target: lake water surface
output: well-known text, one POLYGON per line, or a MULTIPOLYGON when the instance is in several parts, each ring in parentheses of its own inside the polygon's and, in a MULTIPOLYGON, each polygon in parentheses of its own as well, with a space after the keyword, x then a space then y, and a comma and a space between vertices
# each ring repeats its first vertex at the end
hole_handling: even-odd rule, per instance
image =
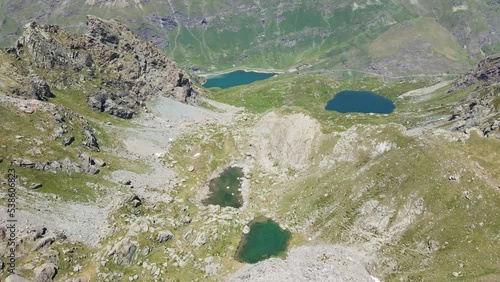
POLYGON ((393 101, 384 97, 368 91, 358 91, 346 90, 338 93, 329 101, 325 107, 326 110, 335 111, 342 113, 367 113, 388 114, 393 112, 395 108, 393 101))
POLYGON ((273 256, 279 256, 285 254, 291 235, 289 231, 281 228, 277 222, 265 217, 258 217, 249 224, 250 230, 248 234, 244 235, 241 241, 236 254, 236 260, 247 263, 255 263, 273 256))
POLYGON ((209 76, 203 86, 207 88, 216 87, 223 88, 223 89, 236 86, 248 84, 257 81, 267 79, 275 75, 275 73, 265 73, 249 71, 239 70, 228 73, 213 76, 209 76))
POLYGON ((243 201, 240 189, 241 185, 242 179, 244 175, 242 168, 238 167, 228 167, 217 177, 209 181, 209 185, 210 195, 202 202, 206 205, 212 204, 213 205, 218 205, 222 207, 226 207, 228 206, 232 207, 237 208, 241 207, 243 201))

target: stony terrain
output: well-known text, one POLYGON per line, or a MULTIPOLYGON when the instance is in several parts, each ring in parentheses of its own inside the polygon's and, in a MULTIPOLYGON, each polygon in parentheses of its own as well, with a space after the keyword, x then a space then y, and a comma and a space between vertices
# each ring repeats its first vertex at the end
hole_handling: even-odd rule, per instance
MULTIPOLYGON (((498 55, 483 59, 477 67, 450 84, 448 76, 394 81, 376 78, 349 78, 344 80, 325 74, 284 74, 259 83, 227 90, 214 90, 202 98, 191 80, 151 44, 142 42, 122 23, 89 17, 87 35, 74 35, 54 26, 30 23, 15 46, 0 54, 0 125, 1 208, 6 211, 7 170, 15 168, 17 193, 16 274, 7 273, 8 231, 6 217, 0 216, 0 279, 7 281, 412 281, 497 281, 500 254, 498 213, 500 208, 498 55), (268 216, 293 233, 286 258, 272 258, 250 266, 239 262, 233 257, 248 223, 258 216, 268 216), (341 114, 322 110, 334 91, 345 88, 372 90, 395 100, 398 109, 390 115, 341 114), (243 206, 239 209, 202 204, 210 180, 231 164, 243 167, 243 206), (105 91, 111 96, 94 96, 105 91)), ((148 2, 86 2, 104 7, 146 7, 148 2)), ((154 18, 169 28, 176 27, 172 20, 154 18)), ((425 11, 425 1, 411 2, 425 11)), ((361 3, 355 9, 367 8, 361 3)))
MULTIPOLYGON (((131 118, 135 113, 135 109, 143 105, 148 98, 164 95, 185 102, 195 102, 197 94, 187 74, 178 70, 175 64, 164 56, 153 44, 142 41, 123 24, 116 21, 107 21, 88 15, 86 35, 81 36, 68 33, 57 26, 43 25, 33 22, 26 24, 23 33, 12 48, 8 48, 6 52, 16 59, 16 66, 24 69, 17 71, 29 73, 29 83, 21 83, 12 86, 9 92, 25 97, 43 99, 54 96, 50 90, 50 86, 68 91, 81 91, 86 96, 87 104, 96 111, 105 112, 123 118, 131 118), (97 78, 100 82, 96 83, 97 78)), ((6 68, 5 74, 8 78, 11 74, 6 68)))

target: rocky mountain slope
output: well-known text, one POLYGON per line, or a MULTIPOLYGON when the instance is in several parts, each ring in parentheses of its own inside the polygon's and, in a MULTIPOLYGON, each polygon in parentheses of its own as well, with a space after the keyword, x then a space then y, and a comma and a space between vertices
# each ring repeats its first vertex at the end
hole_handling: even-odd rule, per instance
POLYGON ((124 22, 143 38, 160 46, 183 66, 206 72, 230 68, 234 66, 245 67, 286 69, 290 67, 307 69, 312 66, 319 66, 315 69, 350 69, 394 76, 423 74, 458 73, 467 65, 467 57, 475 61, 485 53, 498 52, 499 26, 497 19, 500 6, 497 1, 475 1, 471 0, 455 1, 405 0, 357 1, 353 0, 319 1, 282 1, 278 3, 266 1, 258 2, 247 0, 228 1, 224 0, 194 1, 190 0, 174 1, 46 1, 42 2, 5 0, 0 3, 0 42, 14 42, 22 32, 22 26, 31 21, 60 25, 66 28, 81 32, 84 28, 85 15, 92 14, 107 19, 116 18, 124 22))
POLYGON ((451 89, 447 92, 451 94, 471 86, 475 88, 472 91, 455 109, 451 118, 454 122, 454 129, 459 130, 466 130, 475 127, 481 131, 485 135, 500 138, 500 99, 498 94, 500 91, 500 55, 496 54, 481 61, 475 69, 465 75, 453 84, 451 89))
POLYGON ((153 44, 144 42, 135 35, 122 23, 115 21, 107 21, 88 15, 86 35, 77 35, 66 32, 57 26, 43 25, 33 22, 26 25, 23 33, 14 46, 5 51, 16 60, 12 63, 18 70, 14 73, 5 66, 3 74, 18 83, 5 92, 31 98, 46 99, 54 96, 49 88, 82 92, 86 97, 88 105, 97 111, 104 112, 123 118, 131 118, 135 113, 135 109, 142 106, 147 99, 162 95, 171 97, 184 102, 195 102, 197 94, 187 74, 177 69, 176 65, 168 59, 153 44))
MULTIPOLYGON (((256 83, 208 93, 211 100, 202 97, 187 76, 150 43, 142 42, 120 22, 89 17, 87 34, 75 35, 55 26, 29 23, 15 45, 0 54, 0 208, 0 279, 7 281, 245 281, 253 280, 344 281, 499 281, 500 223, 497 219, 500 212, 500 142, 498 138, 498 55, 487 58, 474 70, 454 82, 444 77, 401 79, 348 76, 345 80, 327 72, 303 74, 287 73, 256 83), (234 258, 246 226, 258 216, 270 217, 292 233, 288 255, 247 266, 234 258), (374 91, 395 101, 396 111, 389 115, 325 112, 324 107, 333 94, 345 89, 374 91), (203 204, 210 180, 228 166, 240 166, 244 174, 241 191, 244 202, 240 209, 203 204), (15 275, 10 273, 9 240, 11 234, 6 215, 9 182, 16 185, 15 275), (16 180, 8 174, 16 171, 16 180), (191 105, 194 100, 204 107, 191 105)), ((107 8, 146 10, 150 2, 87 1, 85 5, 107 8)), ((441 5, 420 0, 403 3, 423 13, 430 10, 439 15, 441 5)), ((388 32, 417 31, 421 20, 388 32)), ((454 4, 451 12, 476 11, 470 1, 469 6, 454 4)), ((65 13, 73 3, 62 1, 54 13, 65 13)), ((337 1, 335 7, 354 10, 352 2, 337 1)), ((355 10, 372 11, 374 5, 358 3, 355 10)), ((292 9, 285 2, 280 8, 292 9)))

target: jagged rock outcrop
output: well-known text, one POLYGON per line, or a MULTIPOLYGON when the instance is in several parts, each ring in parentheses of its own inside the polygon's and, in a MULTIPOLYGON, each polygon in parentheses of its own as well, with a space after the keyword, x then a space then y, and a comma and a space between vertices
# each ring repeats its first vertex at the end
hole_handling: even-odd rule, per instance
POLYGON ((108 252, 108 256, 114 257, 113 258, 113 262, 120 265, 123 264, 130 264, 132 261, 138 248, 138 243, 130 240, 129 238, 125 238, 115 244, 115 246, 108 252))
POLYGON ((100 170, 98 166, 94 160, 89 154, 85 153, 80 153, 78 156, 79 160, 78 162, 74 162, 67 158, 61 160, 55 161, 34 162, 27 159, 14 159, 11 164, 26 168, 33 168, 41 171, 52 172, 58 172, 62 171, 70 173, 76 172, 80 173, 84 173, 93 175, 98 174, 100 170))
POLYGON ((55 264, 51 263, 46 263, 35 269, 35 282, 48 282, 52 281, 55 276, 56 276, 58 267, 55 264))
POLYGON ((449 91, 453 96, 453 93, 466 87, 477 84, 474 90, 454 108, 450 121, 455 121, 452 125, 452 130, 467 130, 471 128, 476 128, 481 131, 483 135, 500 138, 500 54, 498 55, 489 57, 481 61, 475 69, 465 75, 455 83, 449 91))
POLYGON ((482 86, 486 86, 494 84, 500 82, 500 54, 496 54, 498 55, 491 56, 479 62, 476 68, 465 75, 460 79, 453 83, 452 87, 447 91, 450 93, 457 91, 466 87, 474 84, 478 82, 483 82, 482 86))
POLYGON ((133 33, 123 24, 115 20, 103 20, 93 16, 87 16, 87 33, 83 35, 77 35, 68 33, 56 26, 48 25, 41 25, 35 22, 28 23, 14 47, 8 49, 7 52, 22 62, 29 73, 42 73, 44 78, 36 77, 31 78, 32 89, 25 96, 30 95, 42 100, 52 96, 49 85, 56 88, 83 91, 87 96, 87 102, 94 110, 111 114, 123 118, 130 118, 135 114, 138 107, 143 106, 148 98, 159 95, 171 97, 183 102, 194 102, 198 96, 188 76, 177 68, 176 64, 165 57, 152 43, 143 41, 133 33))

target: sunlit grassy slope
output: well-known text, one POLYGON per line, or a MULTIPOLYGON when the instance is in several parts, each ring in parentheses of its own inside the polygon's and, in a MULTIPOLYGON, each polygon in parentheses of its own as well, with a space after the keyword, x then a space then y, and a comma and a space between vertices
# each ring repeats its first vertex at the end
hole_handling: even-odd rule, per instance
POLYGON ((190 0, 148 1, 140 4, 130 1, 71 1, 53 10, 50 2, 31 3, 6 0, 0 3, 0 35, 5 38, 0 44, 6 46, 13 43, 22 30, 22 24, 29 19, 36 19, 40 22, 57 24, 80 32, 84 31, 85 15, 90 14, 105 18, 115 18, 124 22, 145 38, 160 44, 168 56, 185 67, 197 65, 205 71, 226 69, 231 67, 286 68, 299 64, 308 64, 335 67, 347 62, 351 67, 359 68, 367 66, 371 59, 394 55, 399 50, 404 50, 405 46, 411 36, 421 36, 430 49, 444 56, 451 62, 462 62, 478 53, 479 48, 484 46, 484 51, 492 52, 498 47, 494 41, 480 44, 478 38, 482 38, 498 25, 493 19, 499 10, 500 4, 494 1, 480 2, 469 0, 464 2, 465 7, 449 1, 438 2, 426 0, 414 1, 400 0, 394 1, 384 0, 375 2, 369 1, 283 1, 278 3, 266 1, 257 3, 249 0, 227 1, 223 0, 195 1, 190 0), (170 25, 158 23, 160 18, 170 25), (43 9, 50 9, 52 13, 46 14, 43 9))

